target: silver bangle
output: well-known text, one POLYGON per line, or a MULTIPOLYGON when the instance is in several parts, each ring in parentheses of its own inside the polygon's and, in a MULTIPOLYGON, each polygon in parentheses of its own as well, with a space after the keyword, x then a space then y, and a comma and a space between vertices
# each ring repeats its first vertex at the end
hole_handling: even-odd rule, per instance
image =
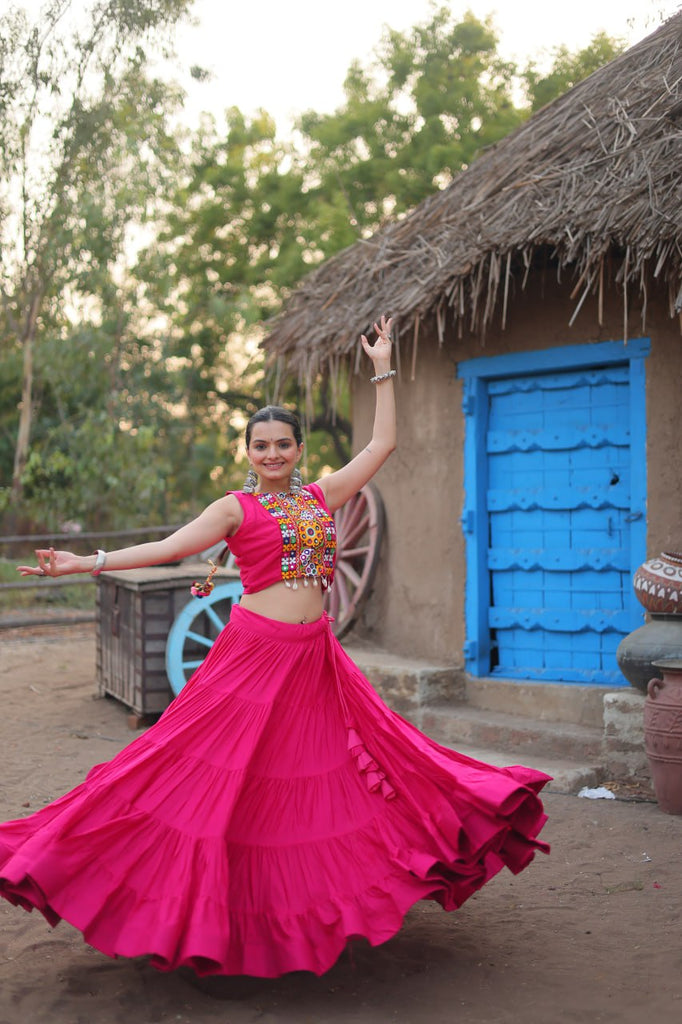
POLYGON ((96 553, 96 560, 95 565, 91 573, 92 576, 98 576, 102 571, 105 565, 107 554, 103 549, 97 549, 96 553))
POLYGON ((396 369, 392 369, 384 373, 374 376, 370 378, 370 383, 377 384, 396 375, 396 369))

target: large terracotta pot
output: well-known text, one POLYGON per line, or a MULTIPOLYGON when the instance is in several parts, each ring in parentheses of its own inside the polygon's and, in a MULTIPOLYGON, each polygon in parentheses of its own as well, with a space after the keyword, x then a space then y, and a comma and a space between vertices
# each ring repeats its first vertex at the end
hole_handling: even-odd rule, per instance
POLYGON ((660 809, 669 814, 682 814, 682 659, 664 659, 653 664, 661 673, 663 678, 655 677, 649 681, 644 713, 645 750, 649 761, 654 789, 660 809))
POLYGON ((662 552, 661 554, 644 562, 636 571, 633 578, 633 585, 637 598, 650 613, 665 614, 682 614, 682 553, 674 552, 662 552))

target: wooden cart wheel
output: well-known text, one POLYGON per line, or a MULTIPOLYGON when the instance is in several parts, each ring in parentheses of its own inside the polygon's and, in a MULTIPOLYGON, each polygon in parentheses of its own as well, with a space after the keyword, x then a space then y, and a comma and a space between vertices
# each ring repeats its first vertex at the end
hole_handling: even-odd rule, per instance
POLYGON ((233 604, 240 598, 243 589, 240 580, 216 585, 209 597, 199 598, 193 597, 177 616, 169 632, 166 647, 166 671, 171 688, 177 697, 190 676, 202 663, 213 643, 228 621, 233 604))
POLYGON ((370 482, 335 512, 337 536, 337 556, 334 582, 325 599, 325 608, 335 619, 333 627, 335 635, 340 638, 348 632, 357 618, 371 590, 379 558, 385 520, 384 506, 379 491, 370 482))

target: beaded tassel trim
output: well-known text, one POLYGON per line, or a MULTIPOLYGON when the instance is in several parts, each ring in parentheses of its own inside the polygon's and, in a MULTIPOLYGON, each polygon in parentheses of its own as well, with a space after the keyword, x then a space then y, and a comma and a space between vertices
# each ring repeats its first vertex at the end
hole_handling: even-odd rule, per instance
POLYGON ((207 559, 211 569, 206 579, 202 582, 194 581, 190 588, 192 596, 200 598, 206 597, 210 595, 214 589, 214 585, 212 581, 218 567, 211 559, 207 559))

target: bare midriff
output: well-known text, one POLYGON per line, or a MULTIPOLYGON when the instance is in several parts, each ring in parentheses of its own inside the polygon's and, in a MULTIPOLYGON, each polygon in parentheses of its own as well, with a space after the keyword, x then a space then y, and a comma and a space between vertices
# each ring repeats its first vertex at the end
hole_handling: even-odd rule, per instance
POLYGON ((260 615, 276 620, 288 623, 302 623, 315 621, 322 615, 324 590, 319 584, 304 586, 302 579, 297 581, 297 589, 280 581, 258 592, 242 595, 240 602, 241 606, 260 615))

